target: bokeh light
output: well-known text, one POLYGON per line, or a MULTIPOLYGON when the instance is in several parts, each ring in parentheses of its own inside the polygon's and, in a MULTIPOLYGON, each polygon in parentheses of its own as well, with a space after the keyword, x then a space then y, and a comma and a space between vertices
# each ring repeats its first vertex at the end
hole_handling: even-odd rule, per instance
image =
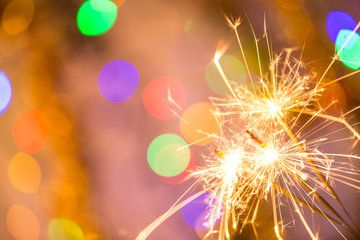
POLYGON ((117 17, 117 7, 112 1, 108 0, 89 0, 84 2, 78 11, 77 20, 78 27, 82 34, 90 36, 94 36, 102 34, 109 30, 113 25, 117 17))
MULTIPOLYGON (((338 34, 339 34, 341 30, 348 30, 353 31, 355 28, 357 24, 353 17, 346 13, 341 11, 330 11, 327 17, 326 24, 326 28, 329 36, 331 40, 335 43, 336 43, 338 34)), ((358 31, 359 30, 355 31, 358 32, 358 31)))
MULTIPOLYGON (((232 55, 223 55, 220 59, 220 63, 228 79, 232 82, 237 83, 241 83, 244 79, 238 77, 245 74, 246 70, 244 64, 236 57, 232 55)), ((230 94, 229 90, 218 71, 213 61, 210 61, 205 70, 205 78, 207 83, 211 90, 218 94, 222 96, 226 96, 230 94)))
POLYGON ((184 139, 177 135, 173 134, 164 134, 157 137, 153 140, 149 146, 147 153, 147 159, 150 166, 153 171, 157 174, 161 176, 168 177, 172 177, 181 174, 187 167, 190 161, 190 151, 184 139))
POLYGON ((49 240, 80 240, 84 239, 84 235, 80 227, 74 222, 68 219, 60 218, 56 218, 51 221, 48 228, 48 234, 49 240))
POLYGON ((2 71, 0 71, 0 115, 2 115, 8 108, 9 107, 12 96, 12 90, 11 83, 9 79, 6 74, 2 71))
POLYGON ((211 59, 213 54, 213 50, 204 38, 199 35, 195 34, 184 34, 177 38, 173 44, 170 54, 170 58, 171 62, 176 69, 180 71, 185 73, 192 74, 198 73, 204 70, 207 64, 211 59))
POLYGON ((209 192, 205 192, 182 208, 182 214, 184 219, 189 225, 195 229, 200 230, 206 230, 215 227, 220 221, 222 217, 223 213, 223 203, 221 199, 215 195, 209 192))
POLYGON ((27 193, 35 193, 40 185, 42 176, 40 167, 35 159, 31 156, 23 152, 19 152, 12 158, 9 164, 8 169, 8 176, 10 181, 14 187, 20 191, 27 193))
POLYGON ((7 212, 6 221, 7 227, 11 235, 16 239, 32 240, 39 239, 40 232, 40 228, 39 221, 37 217, 31 210, 24 206, 16 204, 12 204, 7 212))
POLYGON ((165 177, 158 175, 159 178, 164 182, 171 185, 175 185, 183 183, 191 173, 195 171, 196 167, 196 160, 194 155, 193 152, 190 151, 190 160, 188 165, 186 169, 180 174, 176 176, 172 177, 165 177))
POLYGON ((42 148, 45 143, 48 136, 48 130, 47 126, 46 121, 42 114, 39 110, 34 108, 27 110, 18 116, 14 123, 12 130, 12 133, 15 144, 22 150, 28 153, 36 153, 42 148))
POLYGON ((151 81, 146 87, 143 94, 143 101, 145 108, 152 117, 162 120, 168 120, 173 118, 180 114, 184 110, 186 103, 186 93, 184 87, 178 82, 170 78, 162 77, 161 78, 157 78, 151 81))
POLYGON ((336 41, 336 51, 339 55, 339 57, 342 63, 348 67, 352 69, 356 70, 360 68, 360 37, 358 33, 355 33, 349 30, 341 30, 338 35, 336 41))
POLYGON ((12 35, 14 35, 23 32, 30 24, 33 18, 34 14, 34 4, 32 0, 14 0, 9 2, 9 3, 4 10, 3 14, 2 15, 2 24, 3 28, 7 34, 12 35))
POLYGON ((139 82, 139 75, 138 71, 135 66, 128 62, 124 60, 116 60, 110 62, 103 67, 98 77, 98 84, 100 91, 104 97, 110 101, 118 103, 126 100, 132 96, 136 90, 139 82))
POLYGON ((212 142, 215 138, 208 135, 209 134, 217 134, 220 132, 220 128, 219 124, 218 119, 215 115, 216 109, 209 103, 201 102, 192 105, 186 109, 182 116, 183 121, 180 121, 180 126, 181 132, 184 137, 188 142, 193 143, 197 145, 204 145, 212 142))

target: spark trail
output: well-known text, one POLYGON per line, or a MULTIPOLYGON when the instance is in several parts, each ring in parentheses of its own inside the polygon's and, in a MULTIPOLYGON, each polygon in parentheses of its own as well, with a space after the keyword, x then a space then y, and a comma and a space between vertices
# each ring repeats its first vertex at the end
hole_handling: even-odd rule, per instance
MULTIPOLYGON (((288 49, 276 56, 272 53, 264 22, 264 39, 268 50, 269 58, 268 71, 264 72, 262 67, 263 63, 259 53, 259 43, 261 38, 258 39, 253 31, 259 68, 259 78, 252 77, 237 28, 241 24, 240 20, 232 21, 227 17, 228 24, 233 30, 250 80, 249 84, 235 84, 228 79, 221 65, 221 58, 227 49, 221 49, 216 52, 214 62, 222 78, 229 90, 230 95, 225 98, 209 98, 217 109, 216 113, 220 119, 221 132, 212 146, 214 150, 205 157, 205 164, 190 175, 196 179, 196 184, 202 184, 204 190, 212 193, 210 204, 215 197, 222 199, 223 205, 215 204, 211 206, 206 220, 210 225, 221 217, 220 225, 211 227, 206 237, 215 233, 219 239, 230 239, 234 232, 241 232, 249 223, 258 237, 256 223, 260 205, 265 201, 272 204, 273 230, 277 239, 282 240, 287 221, 284 217, 283 211, 295 212, 293 220, 301 222, 312 240, 319 239, 318 232, 313 229, 313 225, 308 222, 307 209, 327 219, 343 239, 346 239, 345 232, 359 238, 359 229, 334 189, 337 184, 344 184, 356 190, 360 190, 359 170, 349 164, 349 160, 359 161, 360 157, 349 153, 330 152, 326 146, 335 142, 360 141, 360 136, 353 125, 348 123, 345 118, 360 107, 353 109, 339 117, 328 115, 318 102, 318 98, 329 84, 322 81, 335 60, 333 60, 318 80, 314 74, 307 74, 307 70, 302 60, 302 51, 299 59, 292 57, 294 49, 288 49), (344 137, 338 132, 347 132, 351 137, 344 137), (324 133, 324 129, 337 127, 330 132, 324 133)), ((165 219, 178 210, 180 206, 175 204, 161 219, 153 222, 138 236, 137 240, 144 239, 165 219)), ((183 206, 188 203, 188 199, 179 204, 183 206)), ((344 78, 339 78, 329 82, 335 82, 344 78)), ((337 54, 333 59, 338 59, 337 54)))

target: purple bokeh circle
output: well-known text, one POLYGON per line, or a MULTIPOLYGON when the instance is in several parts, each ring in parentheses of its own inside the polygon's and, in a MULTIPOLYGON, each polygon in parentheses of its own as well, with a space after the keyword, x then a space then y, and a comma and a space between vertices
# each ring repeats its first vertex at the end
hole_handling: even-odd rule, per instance
MULTIPOLYGON (((341 11, 330 11, 327 17, 326 24, 326 28, 329 36, 334 43, 336 43, 336 40, 338 35, 341 30, 348 30, 353 31, 356 27, 357 23, 354 19, 353 17, 346 13, 341 11)), ((358 33, 358 29, 356 32, 358 33)))
POLYGON ((205 192, 186 205, 182 207, 182 214, 184 219, 189 225, 195 229, 200 230, 207 230, 212 228, 216 226, 220 221, 222 217, 223 213, 223 208, 224 208, 222 200, 218 196, 213 194, 209 192, 205 192))
POLYGON ((2 115, 8 108, 9 107, 12 96, 12 88, 11 83, 9 79, 6 74, 2 71, 0 71, 0 115, 2 115))
POLYGON ((139 75, 138 71, 135 66, 128 62, 124 60, 116 60, 110 62, 104 66, 100 72, 98 79, 98 84, 100 91, 104 97, 110 101, 118 103, 126 100, 132 96, 136 90, 139 82, 139 75))

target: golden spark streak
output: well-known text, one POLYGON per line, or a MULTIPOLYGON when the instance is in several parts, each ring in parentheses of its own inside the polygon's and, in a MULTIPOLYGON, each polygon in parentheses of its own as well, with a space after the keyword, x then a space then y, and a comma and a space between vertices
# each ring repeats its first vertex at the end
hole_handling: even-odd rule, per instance
MULTIPOLYGON (((269 72, 263 72, 259 51, 259 43, 261 39, 257 39, 252 26, 250 26, 254 37, 261 79, 256 80, 251 75, 245 52, 237 29, 241 22, 240 20, 232 21, 226 17, 229 24, 233 29, 247 71, 250 77, 251 86, 237 85, 229 80, 220 63, 220 59, 225 52, 224 47, 217 51, 213 60, 222 79, 232 95, 227 98, 210 98, 217 110, 216 115, 220 120, 221 132, 218 137, 211 133, 205 134, 215 139, 215 150, 210 154, 204 156, 205 164, 190 175, 198 179, 195 183, 202 183, 203 189, 219 197, 224 203, 223 215, 218 228, 210 227, 207 237, 216 232, 219 240, 230 239, 234 231, 241 233, 246 224, 250 223, 258 240, 259 237, 255 225, 261 203, 271 198, 274 233, 277 239, 282 240, 285 227, 282 211, 286 209, 290 211, 294 210, 312 240, 318 239, 317 233, 312 230, 303 211, 303 206, 325 218, 333 225, 343 239, 347 239, 337 225, 348 231, 356 237, 360 237, 356 224, 336 193, 332 184, 336 182, 343 183, 355 189, 359 189, 358 170, 340 161, 347 158, 353 160, 360 158, 351 154, 321 152, 319 147, 327 143, 339 142, 350 138, 337 138, 334 131, 314 139, 309 137, 333 123, 342 124, 343 129, 352 134, 355 140, 360 141, 360 134, 344 118, 351 113, 360 109, 360 105, 339 117, 324 114, 325 108, 320 108, 315 98, 321 94, 320 83, 323 87, 360 72, 356 71, 324 84, 322 81, 342 50, 343 46, 317 81, 312 75, 306 75, 301 57, 299 61, 292 57, 294 49, 286 49, 284 54, 273 55, 266 30, 266 22, 264 18, 264 34, 269 60, 269 72), (314 124, 318 119, 326 120, 326 123, 314 124), (285 204, 280 196, 285 196, 290 204, 285 204), (327 197, 335 198, 335 204, 327 201, 327 197), (309 119, 303 124, 301 119, 305 116, 309 119), (334 135, 335 139, 327 140, 334 135), (345 215, 351 224, 342 216, 345 215)), ((152 223, 138 236, 137 240, 144 239, 169 216, 195 198, 192 197, 180 203, 180 199, 160 218, 152 223)), ((220 206, 216 206, 209 214, 212 220, 219 216, 220 206)))

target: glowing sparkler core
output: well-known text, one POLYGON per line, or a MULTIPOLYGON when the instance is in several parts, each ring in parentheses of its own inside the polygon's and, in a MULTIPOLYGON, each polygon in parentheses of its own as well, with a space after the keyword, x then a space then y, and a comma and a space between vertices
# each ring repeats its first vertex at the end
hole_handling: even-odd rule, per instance
POLYGON ((224 183, 224 184, 228 186, 228 194, 232 194, 234 190, 234 185, 235 187, 239 180, 239 173, 241 173, 241 167, 243 154, 242 153, 242 148, 238 148, 232 152, 231 153, 226 155, 216 148, 215 152, 220 156, 221 156, 220 162, 221 162, 220 168, 221 168, 220 172, 222 172, 220 178, 224 183))
POLYGON ((225 156, 223 163, 221 166, 221 167, 225 173, 226 176, 231 176, 231 180, 232 179, 236 178, 236 170, 242 162, 241 157, 242 159, 241 151, 242 150, 238 149, 237 150, 225 156))
POLYGON ((272 101, 268 99, 266 99, 267 106, 270 116, 272 116, 272 118, 276 117, 277 113, 278 114, 281 116, 282 116, 281 109, 281 107, 280 107, 272 101))
POLYGON ((262 165, 267 165, 271 164, 277 160, 279 156, 278 152, 274 149, 270 148, 266 148, 265 150, 264 148, 264 153, 262 157, 260 158, 262 165))

